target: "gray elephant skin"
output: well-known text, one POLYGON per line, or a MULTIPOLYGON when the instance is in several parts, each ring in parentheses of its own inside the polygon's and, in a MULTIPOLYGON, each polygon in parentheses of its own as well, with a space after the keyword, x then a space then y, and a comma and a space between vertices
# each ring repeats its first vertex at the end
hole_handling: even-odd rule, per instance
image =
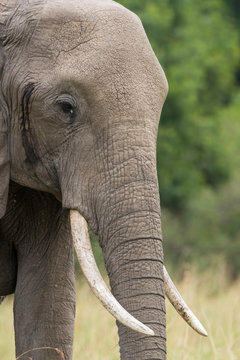
MULTIPOLYGON (((101 245, 113 295, 127 311, 154 331, 154 336, 143 335, 117 322, 121 359, 128 360, 166 359, 165 308, 163 276, 163 258, 159 194, 156 167, 156 139, 161 110, 169 88, 164 73, 155 56, 139 19, 136 15, 111 0, 12 0, 0 2, 0 229, 0 297, 14 293, 14 316, 16 356, 31 349, 48 346, 60 349, 66 360, 72 359, 75 306, 75 292, 73 246, 69 218, 69 210, 76 210, 85 218, 92 229, 98 236, 101 245)), ((42 350, 26 355, 34 360, 59 359, 59 355, 52 351, 42 350)))

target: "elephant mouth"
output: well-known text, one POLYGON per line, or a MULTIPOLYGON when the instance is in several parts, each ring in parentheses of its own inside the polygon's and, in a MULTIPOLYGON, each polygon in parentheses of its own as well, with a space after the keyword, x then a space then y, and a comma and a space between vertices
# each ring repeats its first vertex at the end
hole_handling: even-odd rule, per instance
MULTIPOLYGON (((88 224, 82 215, 77 210, 70 210, 70 216, 71 228, 74 245, 78 260, 82 270, 92 290, 103 305, 113 316, 117 320, 126 326, 138 332, 151 336, 155 335, 151 329, 139 321, 126 311, 115 298, 110 291, 104 281, 100 273, 94 258, 88 231, 88 224)), ((165 267, 163 267, 165 293, 169 300, 176 310, 189 325, 198 333, 203 336, 209 336, 200 322, 187 305, 173 283, 165 267)))

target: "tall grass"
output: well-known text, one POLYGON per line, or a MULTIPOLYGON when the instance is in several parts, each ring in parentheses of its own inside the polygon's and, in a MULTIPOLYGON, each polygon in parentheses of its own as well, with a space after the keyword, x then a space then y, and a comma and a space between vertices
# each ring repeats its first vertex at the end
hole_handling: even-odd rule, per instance
MULTIPOLYGON (((185 271, 183 280, 177 286, 190 306, 205 326, 209 334, 209 338, 204 338, 196 334, 179 317, 171 305, 167 301, 167 334, 168 360, 235 360, 240 360, 240 313, 239 309, 240 299, 240 280, 230 285, 224 271, 211 271, 202 275, 196 275, 193 270, 185 271)), ((74 351, 74 359, 107 360, 118 360, 119 356, 117 330, 115 322, 95 298, 85 281, 81 280, 78 285, 77 294, 78 294, 74 351)), ((0 360, 14 360, 14 347, 12 317, 12 298, 8 297, 3 303, 0 308, 0 360)))
POLYGON ((176 314, 175 310, 167 303, 167 315, 168 355, 169 360, 179 359, 184 360, 227 360, 240 360, 240 314, 239 310, 240 298, 240 281, 236 281, 233 285, 228 284, 224 271, 216 273, 212 272, 208 272, 201 276, 193 275, 195 274, 188 270, 179 286, 181 292, 189 304, 206 328, 208 332, 208 338, 202 337, 192 331, 176 314))

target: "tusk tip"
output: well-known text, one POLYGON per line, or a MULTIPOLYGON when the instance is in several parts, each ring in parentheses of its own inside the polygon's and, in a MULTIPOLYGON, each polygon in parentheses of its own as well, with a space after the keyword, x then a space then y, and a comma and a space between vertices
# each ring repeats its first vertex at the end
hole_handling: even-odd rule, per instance
POLYGON ((164 265, 163 267, 164 279, 165 291, 166 295, 176 310, 191 327, 199 334, 206 337, 208 336, 208 333, 197 318, 189 308, 177 290, 168 273, 164 265))
POLYGON ((204 327, 203 326, 199 332, 199 334, 205 337, 208 337, 208 334, 204 327))
POLYGON ((153 336, 155 335, 155 332, 149 328, 147 326, 147 330, 146 335, 153 336))
POLYGON ((208 335, 207 331, 205 329, 201 323, 192 312, 193 311, 189 310, 189 316, 190 314, 189 319, 190 317, 191 321, 187 323, 200 335, 207 337, 208 335))
POLYGON ((192 315, 193 321, 190 323, 189 324, 197 333, 205 337, 208 337, 208 333, 207 332, 203 326, 200 322, 195 316, 192 312, 192 315))
POLYGON ((136 326, 130 326, 131 329, 138 332, 148 336, 154 336, 155 334, 155 332, 147 326, 137 320, 137 322, 136 326))

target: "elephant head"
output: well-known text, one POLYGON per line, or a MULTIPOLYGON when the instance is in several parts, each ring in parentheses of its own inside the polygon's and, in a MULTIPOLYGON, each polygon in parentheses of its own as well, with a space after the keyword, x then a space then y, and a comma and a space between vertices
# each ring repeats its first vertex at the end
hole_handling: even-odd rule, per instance
MULTIPOLYGON (((198 331, 205 331, 195 321, 171 282, 163 265, 163 257, 159 194, 156 167, 156 143, 159 118, 168 89, 165 75, 154 54, 138 17, 112 0, 12 0, 0 3, 0 218, 0 271, 0 297, 15 291, 15 338, 17 355, 32 349, 45 346, 59 348, 68 360, 72 358, 72 347, 75 302, 72 235, 80 262, 91 286, 104 305, 118 320, 121 359, 166 359, 164 279, 167 294, 180 312, 198 331), (98 236, 110 281, 112 293, 105 286, 93 260, 87 229, 87 222, 98 236), (71 211, 71 226, 68 218, 71 211)), ((34 353, 34 359, 55 359, 55 353, 50 350, 34 353)))

